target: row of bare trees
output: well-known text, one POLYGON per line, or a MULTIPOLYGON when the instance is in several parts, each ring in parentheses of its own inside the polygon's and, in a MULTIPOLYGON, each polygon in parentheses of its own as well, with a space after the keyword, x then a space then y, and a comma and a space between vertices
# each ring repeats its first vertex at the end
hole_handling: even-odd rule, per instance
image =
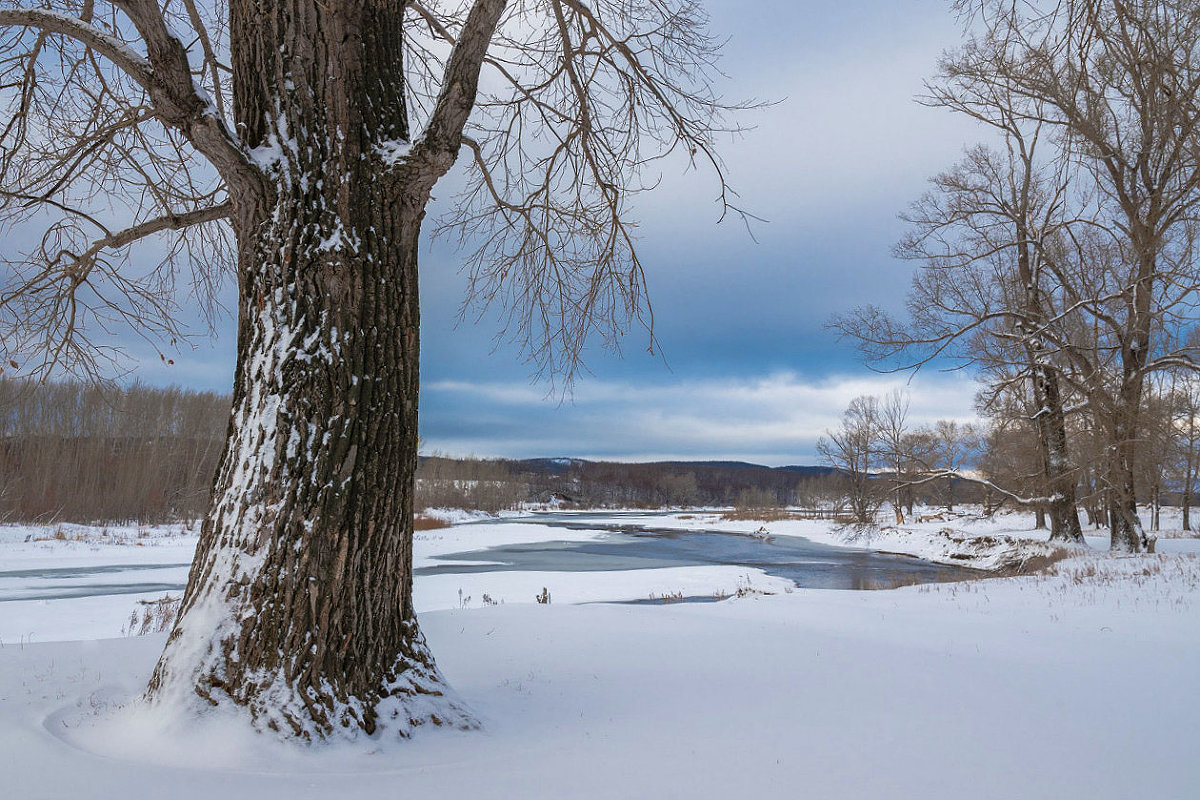
POLYGON ((142 521, 196 520, 207 511, 213 474, 225 439, 229 404, 228 397, 202 392, 134 386, 126 389, 101 388, 72 382, 43 384, 0 378, 0 517, 7 520, 142 521))
MULTIPOLYGON (((872 521, 881 505, 888 500, 900 522, 916 502, 945 505, 982 498, 993 505, 1037 497, 1041 492, 1038 437, 1029 395, 1012 390, 988 401, 986 426, 943 420, 917 428, 909 425, 909 399, 903 392, 852 400, 840 425, 820 442, 820 451, 834 472, 806 474, 749 465, 521 461, 451 457, 438 454, 421 458, 416 478, 416 508, 470 508, 492 512, 555 499, 580 507, 645 507, 732 506, 746 510, 798 506, 872 521), (989 481, 996 487, 985 493, 959 476, 989 481)), ((223 444, 228 396, 140 386, 117 390, 74 383, 36 383, 0 378, 0 514, 7 520, 126 521, 154 522, 196 519, 207 507, 218 451, 223 444)), ((1151 508, 1151 529, 1158 529, 1161 504, 1181 505, 1184 528, 1188 528, 1200 464, 1200 380, 1171 377, 1151 383, 1143 416, 1144 444, 1139 450, 1138 494, 1151 508)), ((1070 451, 1078 456, 1076 495, 1090 525, 1108 524, 1107 486, 1101 470, 1105 440, 1088 423, 1087 415, 1075 414, 1066 426, 1070 451)), ((1034 502, 1041 528, 1047 504, 1034 502)))
POLYGON ((416 475, 415 509, 442 508, 457 508, 478 510, 493 513, 518 507, 521 503, 533 500, 529 483, 505 461, 473 458, 454 458, 437 454, 420 459, 416 475))
POLYGON ((858 340, 871 361, 896 368, 916 367, 949 355, 979 370, 986 384, 984 408, 1004 404, 1006 395, 1019 395, 1038 441, 1036 499, 1049 511, 1053 540, 1080 540, 1077 490, 1083 473, 1101 487, 1114 550, 1141 551, 1151 546, 1137 513, 1140 476, 1152 438, 1147 424, 1151 385, 1194 371, 1200 267, 1195 258, 1200 200, 1200 5, 1180 0, 1125 2, 1118 0, 961 0, 972 33, 963 46, 944 55, 924 102, 968 116, 989 129, 989 144, 971 148, 959 162, 932 180, 932 189, 909 210, 910 231, 896 251, 917 264, 907 320, 899 320, 877 308, 859 309, 833 321, 839 331, 858 340), (1088 452, 1070 446, 1071 427, 1088 430, 1098 443, 1088 452))
MULTIPOLYGON (((914 428, 908 423, 909 397, 899 390, 881 397, 861 396, 850 401, 837 428, 828 430, 817 446, 824 462, 840 472, 823 486, 827 503, 832 491, 834 505, 845 510, 860 525, 875 524, 882 506, 890 505, 898 524, 913 514, 914 503, 940 505, 952 510, 956 502, 981 502, 989 515, 1005 505, 1029 508, 1036 513, 1035 528, 1044 529, 1052 515, 1052 502, 1047 493, 1042 430, 1037 423, 1032 386, 1016 384, 997 395, 987 386, 978 397, 983 420, 967 423, 947 419, 914 428)), ((1135 472, 1135 493, 1148 513, 1151 531, 1161 530, 1163 505, 1179 507, 1182 530, 1192 530, 1192 514, 1200 472, 1200 377, 1165 372, 1147 386, 1145 404, 1139 416, 1142 434, 1135 472)), ((1070 490, 1075 500, 1073 513, 1086 512, 1087 523, 1097 528, 1112 525, 1111 483, 1104 471, 1109 440, 1086 413, 1071 414, 1064 424, 1065 448, 1075 459, 1070 490)))
MULTIPOLYGON (((978 461, 981 443, 980 429, 973 424, 945 419, 914 428, 909 423, 910 399, 904 391, 896 390, 882 397, 865 395, 854 398, 847 407, 838 426, 827 431, 817 444, 817 450, 825 462, 842 474, 841 486, 847 511, 857 525, 870 525, 876 521, 878 511, 885 502, 890 503, 897 523, 903 523, 918 501, 938 503, 952 510, 964 491, 964 476, 978 461)), ((969 499, 977 499, 978 491, 972 491, 969 499)))
POLYGON ((628 463, 599 461, 534 459, 527 461, 449 457, 437 454, 423 458, 417 468, 417 508, 468 508, 495 512, 529 503, 558 502, 569 508, 596 508, 733 507, 746 510, 775 509, 790 506, 841 512, 848 478, 840 472, 767 467, 748 464, 668 462, 628 463))
MULTIPOLYGON (((227 395, 135 385, 124 389, 77 382, 35 382, 0 377, 0 521, 134 521, 149 523, 199 519, 209 506, 214 473, 225 438, 230 399, 227 395)), ((495 512, 554 499, 579 507, 646 507, 733 506, 741 508, 776 508, 789 505, 838 509, 847 477, 836 474, 813 474, 749 465, 608 462, 461 458, 435 454, 420 458, 416 474, 415 508, 464 508, 495 512)))
MULTIPOLYGON (((1141 434, 1135 471, 1135 495, 1148 511, 1151 531, 1162 529, 1161 508, 1172 504, 1182 510, 1181 528, 1192 530, 1191 511, 1194 504, 1200 459, 1200 380, 1188 374, 1163 373, 1147 385, 1144 405, 1139 416, 1141 434)), ((1036 500, 1044 490, 1039 439, 1029 397, 1016 397, 1012 392, 986 408, 990 425, 982 443, 977 468, 986 478, 1010 489, 1017 496, 1036 500)), ((1098 528, 1112 525, 1111 483, 1104 471, 1109 440, 1087 413, 1070 414, 1065 425, 1067 450, 1074 456, 1073 485, 1079 511, 1084 512, 1088 524, 1098 528)), ((1045 503, 1033 502, 1040 518, 1046 507, 1045 503)))

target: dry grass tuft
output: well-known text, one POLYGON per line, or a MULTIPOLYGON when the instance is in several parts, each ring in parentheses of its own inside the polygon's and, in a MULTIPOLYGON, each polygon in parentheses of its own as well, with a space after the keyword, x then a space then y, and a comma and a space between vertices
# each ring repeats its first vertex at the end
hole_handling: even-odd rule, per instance
POLYGON ((31 540, 37 542, 52 541, 85 541, 85 536, 80 533, 68 533, 63 527, 58 527, 51 533, 36 535, 31 540))
POLYGON ((430 515, 414 515, 414 530, 420 531, 446 528, 452 526, 449 521, 442 518, 430 515))
POLYGON ((1006 576, 1031 575, 1053 573, 1058 563, 1076 554, 1064 547, 1052 547, 1046 552, 1029 554, 1005 563, 997 571, 998 576, 1006 576))
POLYGON ((740 521, 771 522, 792 519, 796 518, 794 514, 786 510, 777 508, 760 508, 756 509, 732 509, 721 513, 721 519, 725 521, 740 521))
POLYGON ((724 600, 731 597, 741 598, 758 595, 769 596, 775 594, 773 592, 758 588, 753 586, 749 575, 745 575, 739 580, 733 595, 721 589, 713 593, 713 597, 717 600, 724 600))
POLYGON ((179 611, 182 597, 165 595, 157 600, 148 601, 144 600, 138 601, 140 608, 133 611, 123 631, 126 636, 140 636, 152 633, 162 633, 170 630, 174 623, 179 611))
POLYGON ((1054 566, 1046 571, 1047 575, 1063 578, 1071 584, 1078 586, 1111 586, 1123 583, 1129 583, 1140 588, 1149 584, 1168 583, 1192 592, 1200 590, 1200 558, 1193 554, 1170 556, 1144 554, 1133 556, 1111 557, 1096 557, 1077 560, 1054 566))

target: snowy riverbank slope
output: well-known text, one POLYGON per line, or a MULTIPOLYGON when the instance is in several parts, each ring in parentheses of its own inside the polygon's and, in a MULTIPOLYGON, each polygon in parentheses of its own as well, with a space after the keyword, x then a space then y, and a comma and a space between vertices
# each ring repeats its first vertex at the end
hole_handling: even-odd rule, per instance
POLYGON ((374 742, 362 750, 290 748, 230 730, 227 721, 178 729, 135 715, 96 726, 95 713, 133 697, 149 673, 163 637, 5 647, 0 653, 0 740, 7 796, 23 798, 169 796, 176 798, 329 798, 370 793, 388 797, 499 798, 703 798, 793 796, 820 798, 1191 798, 1200 782, 1200 765, 1194 757, 1200 702, 1194 683, 1200 661, 1200 613, 1196 558, 1097 559, 1097 571, 873 592, 804 591, 711 604, 655 606, 511 605, 427 613, 421 620, 444 672, 486 723, 475 733, 428 732, 407 743, 374 742))

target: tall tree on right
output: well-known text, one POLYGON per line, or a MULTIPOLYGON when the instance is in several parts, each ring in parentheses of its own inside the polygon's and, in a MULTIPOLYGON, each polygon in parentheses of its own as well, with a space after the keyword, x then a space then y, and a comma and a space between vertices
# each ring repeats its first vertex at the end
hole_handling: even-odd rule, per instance
POLYGON ((1120 0, 1061 0, 1047 8, 1004 0, 987 0, 977 8, 986 33, 980 41, 972 67, 974 78, 1000 90, 1036 100, 1045 120, 1058 129, 1058 146, 1094 198, 1095 215, 1087 222, 1112 260, 1101 292, 1081 296, 1082 307, 1105 331, 1104 343, 1115 355, 1109 391, 1090 393, 1091 410, 1108 436, 1111 542, 1113 550, 1144 551, 1151 545, 1136 512, 1136 464, 1147 375, 1166 368, 1196 368, 1192 350, 1166 350, 1164 328, 1194 324, 1183 311, 1196 301, 1197 274, 1192 250, 1200 187, 1200 6, 1190 0, 1127 2, 1120 0))
POLYGON ((1032 380, 1048 496, 1058 538, 1079 539, 1073 495, 1077 478, 1066 455, 1065 419, 1069 410, 1087 414, 1104 441, 1103 481, 1113 550, 1142 552, 1152 546, 1138 517, 1136 471, 1147 379, 1159 371, 1200 369, 1193 335, 1199 280, 1195 254, 1200 187, 1200 6, 1191 0, 1124 2, 1119 0, 960 0, 956 5, 977 33, 943 59, 929 101, 974 117, 1001 133, 1000 151, 973 149, 959 166, 935 179, 935 191, 913 209, 914 235, 901 245, 901 254, 923 259, 929 267, 914 280, 913 324, 899 324, 874 308, 834 321, 836 326, 860 339, 876 359, 923 348, 918 364, 952 349, 999 376, 1018 376, 1032 380))
POLYGON ((986 2, 981 13, 989 32, 997 82, 1044 101, 1050 121, 1061 129, 1061 147, 1094 190, 1097 212, 1094 228, 1112 259, 1106 287, 1085 308, 1103 328, 1115 359, 1110 391, 1094 393, 1103 403, 1091 410, 1109 440, 1110 520, 1113 550, 1142 551, 1151 545, 1137 515, 1135 475, 1147 376, 1162 369, 1197 368, 1193 349, 1168 349, 1165 330, 1192 326, 1198 279, 1193 251, 1200 185, 1200 6, 1189 0, 1145 2, 1062 0, 1043 17, 1018 17, 1011 2, 986 2))

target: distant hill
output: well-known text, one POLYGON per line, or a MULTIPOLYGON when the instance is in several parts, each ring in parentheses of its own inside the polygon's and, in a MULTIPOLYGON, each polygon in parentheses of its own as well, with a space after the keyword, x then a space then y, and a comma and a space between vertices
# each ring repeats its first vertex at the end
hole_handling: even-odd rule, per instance
POLYGON ((495 511, 522 502, 546 502, 555 499, 582 507, 635 507, 748 505, 779 506, 813 502, 814 493, 836 495, 839 471, 825 466, 795 465, 773 467, 736 460, 633 462, 590 460, 571 457, 542 457, 516 460, 454 459, 441 456, 421 457, 418 473, 419 501, 427 507, 469 507, 495 511))
POLYGON ((509 462, 523 471, 543 472, 553 474, 560 474, 572 468, 591 463, 583 459, 558 457, 556 458, 541 458, 525 459, 509 462))
POLYGON ((738 469, 752 469, 793 472, 811 474, 831 474, 837 471, 832 467, 816 465, 789 465, 774 467, 749 462, 728 460, 677 460, 644 462, 638 461, 615 461, 593 460, 570 457, 541 457, 515 460, 509 463, 527 465, 533 468, 561 469, 574 465, 599 464, 615 464, 680 468, 708 467, 738 469))
POLYGON ((795 473, 805 477, 817 477, 837 475, 841 471, 834 467, 811 465, 790 465, 779 467, 774 469, 779 471, 795 473))
POLYGON ((564 472, 573 466, 613 464, 651 468, 664 468, 672 470, 693 470, 699 468, 706 468, 732 470, 751 470, 792 473, 804 477, 820 477, 839 474, 839 470, 833 467, 816 465, 790 465, 774 467, 742 461, 708 460, 689 461, 679 460, 648 462, 590 461, 585 459, 559 457, 561 458, 541 458, 525 459, 513 462, 533 471, 564 472))

